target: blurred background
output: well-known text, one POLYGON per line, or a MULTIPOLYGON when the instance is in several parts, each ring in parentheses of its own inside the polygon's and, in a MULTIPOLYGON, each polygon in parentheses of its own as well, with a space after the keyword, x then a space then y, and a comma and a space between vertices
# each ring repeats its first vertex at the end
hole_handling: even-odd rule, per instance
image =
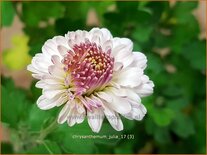
POLYGON ((1 149, 2 153, 39 153, 43 154, 66 153, 135 153, 206 153, 206 49, 206 1, 183 2, 179 1, 161 2, 142 1, 136 2, 117 2, 113 1, 99 2, 17 2, 5 1, 0 3, 2 9, 1 20, 1 115, 1 138, 2 136, 1 149), (142 102, 147 107, 148 111, 147 115, 141 122, 122 119, 124 123, 124 130, 120 132, 115 131, 105 120, 99 134, 92 133, 86 121, 82 124, 69 128, 67 124, 61 125, 51 130, 50 125, 55 119, 61 109, 59 108, 47 111, 40 111, 35 104, 37 99, 41 95, 41 90, 35 88, 35 81, 26 69, 26 65, 30 63, 32 57, 41 51, 41 47, 46 40, 57 35, 63 35, 69 31, 80 29, 90 30, 93 27, 106 27, 112 32, 113 36, 124 37, 130 38, 134 43, 134 51, 140 51, 147 55, 148 61, 148 65, 145 73, 154 81, 155 85, 154 94, 149 97, 143 98, 142 102), (71 135, 123 135, 134 135, 134 139, 127 137, 120 139, 73 139, 71 135), (50 129, 52 132, 45 134, 50 129))

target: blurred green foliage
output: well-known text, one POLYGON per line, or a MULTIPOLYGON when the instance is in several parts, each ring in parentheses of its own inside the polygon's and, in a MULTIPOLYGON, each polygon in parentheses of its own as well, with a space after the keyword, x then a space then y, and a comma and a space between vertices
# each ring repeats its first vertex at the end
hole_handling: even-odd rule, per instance
POLYGON ((206 106, 205 94, 206 62, 205 57, 206 41, 198 38, 200 31, 198 22, 191 12, 198 6, 198 2, 178 2, 174 5, 170 7, 169 2, 152 2, 148 1, 130 2, 63 2, 14 2, 4 1, 2 5, 3 16, 2 17, 2 26, 10 26, 15 14, 19 17, 24 24, 24 31, 29 38, 30 55, 32 56, 41 51, 41 47, 46 40, 56 35, 63 35, 69 31, 80 29, 90 30, 94 26, 105 27, 109 29, 114 36, 131 38, 134 43, 134 50, 144 52, 148 59, 148 66, 145 73, 155 82, 155 89, 153 95, 142 100, 143 104, 147 107, 148 112, 144 120, 140 122, 123 119, 125 129, 120 132, 115 131, 105 120, 100 133, 96 134, 92 133, 86 121, 82 124, 70 128, 66 125, 60 125, 52 130, 53 132, 46 134, 51 124, 60 110, 59 108, 47 111, 39 110, 35 104, 36 101, 42 92, 34 86, 35 80, 28 91, 15 87, 12 79, 2 77, 2 120, 4 127, 9 129, 11 142, 2 142, 2 153, 89 153, 195 153, 207 153, 205 148, 206 126, 205 112, 206 106), (72 135, 132 135, 136 138, 132 139, 74 139, 72 135), (100 25, 87 25, 87 14, 90 9, 96 10, 100 25), (17 8, 19 4, 23 7, 20 13, 17 8), (44 26, 40 26, 42 21, 44 26))

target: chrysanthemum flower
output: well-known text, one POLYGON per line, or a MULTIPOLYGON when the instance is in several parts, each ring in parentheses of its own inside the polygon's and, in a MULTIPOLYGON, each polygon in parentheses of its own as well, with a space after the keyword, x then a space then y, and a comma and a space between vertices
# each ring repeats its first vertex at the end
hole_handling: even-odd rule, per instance
POLYGON ((38 53, 33 57, 32 62, 27 69, 33 73, 32 76, 39 80, 36 84, 37 87, 42 89, 42 94, 37 101, 38 107, 43 110, 46 110, 63 105, 63 107, 58 117, 58 123, 62 124, 67 121, 68 125, 71 126, 82 123, 86 117, 89 125, 94 132, 99 132, 105 115, 112 127, 118 131, 123 130, 123 124, 120 118, 119 114, 131 120, 142 120, 147 111, 139 98, 150 95, 153 91, 153 83, 143 72, 146 67, 147 60, 145 55, 139 52, 132 52, 133 48, 133 44, 132 41, 126 38, 113 38, 110 32, 106 29, 93 28, 90 32, 78 30, 74 32, 69 32, 64 36, 57 36, 46 41, 42 48, 42 53, 38 53))

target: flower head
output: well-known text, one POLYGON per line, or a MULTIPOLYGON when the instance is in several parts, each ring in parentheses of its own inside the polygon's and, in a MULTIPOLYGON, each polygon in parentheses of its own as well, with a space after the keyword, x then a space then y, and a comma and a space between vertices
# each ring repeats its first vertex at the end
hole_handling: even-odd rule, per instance
POLYGON ((146 109, 139 98, 150 95, 153 91, 154 84, 143 72, 146 66, 147 59, 146 59, 145 55, 139 52, 132 52, 133 48, 133 43, 128 38, 113 38, 110 32, 106 29, 94 28, 88 32, 78 30, 74 32, 69 32, 64 36, 57 36, 45 42, 42 48, 42 53, 38 53, 33 57, 32 62, 27 69, 33 73, 32 76, 39 80, 36 84, 37 87, 42 89, 42 94, 37 101, 37 104, 40 109, 45 110, 64 105, 58 117, 58 123, 62 124, 67 121, 68 125, 72 126, 77 123, 82 123, 86 116, 89 125, 94 132, 99 132, 101 128, 102 123, 105 115, 114 129, 118 131, 123 130, 123 125, 119 115, 120 114, 131 120, 142 120, 142 119, 146 113, 146 109))

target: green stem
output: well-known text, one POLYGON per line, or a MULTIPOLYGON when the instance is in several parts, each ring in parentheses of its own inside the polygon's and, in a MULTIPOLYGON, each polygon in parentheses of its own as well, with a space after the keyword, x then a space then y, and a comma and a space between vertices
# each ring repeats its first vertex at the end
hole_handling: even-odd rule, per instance
POLYGON ((54 154, 48 146, 43 140, 42 143, 50 154, 54 154))
POLYGON ((53 129, 56 129, 58 124, 56 118, 48 127, 44 129, 40 132, 40 136, 39 136, 38 140, 41 141, 49 134, 55 130, 53 129))

